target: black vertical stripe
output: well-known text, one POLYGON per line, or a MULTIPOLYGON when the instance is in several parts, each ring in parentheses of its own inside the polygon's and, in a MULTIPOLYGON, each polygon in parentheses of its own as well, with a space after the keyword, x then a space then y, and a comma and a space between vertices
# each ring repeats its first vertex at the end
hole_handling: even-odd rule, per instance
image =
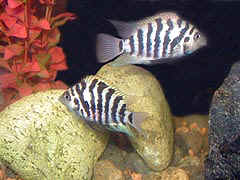
POLYGON ((96 107, 95 98, 94 91, 93 91, 96 86, 96 85, 98 81, 97 79, 94 79, 91 83, 89 87, 89 89, 91 96, 90 104, 91 106, 91 111, 93 115, 93 119, 96 119, 96 107))
POLYGON ((119 52, 122 52, 123 50, 123 40, 121 40, 119 44, 119 52))
POLYGON ((74 103, 77 107, 77 109, 75 110, 79 111, 80 110, 80 106, 79 101, 77 98, 74 98, 74 103))
POLYGON ((99 123, 100 124, 104 124, 102 117, 103 106, 102 102, 103 104, 103 100, 102 93, 103 95, 103 90, 108 87, 104 82, 100 82, 98 83, 97 92, 98 98, 97 105, 97 109, 99 120, 98 124, 99 123))
POLYGON ((122 104, 122 105, 119 112, 120 122, 124 124, 125 126, 125 119, 124 121, 125 116, 126 106, 126 104, 122 104))
POLYGON ((186 24, 184 28, 180 31, 179 36, 175 37, 170 44, 171 49, 170 50, 171 55, 176 45, 179 44, 185 35, 186 31, 187 32, 189 28, 189 24, 187 21, 186 24))
POLYGON ((183 21, 180 17, 177 21, 178 26, 180 29, 183 21))
POLYGON ((83 79, 81 82, 76 85, 76 92, 78 93, 79 99, 83 108, 83 109, 86 113, 88 118, 89 116, 90 118, 90 112, 88 103, 85 103, 84 96, 83 98, 83 93, 86 88, 86 83, 83 79))
POLYGON ((130 52, 131 55, 134 54, 135 50, 134 41, 134 39, 132 35, 129 39, 129 44, 131 49, 130 52))
POLYGON ((142 56, 144 54, 143 47, 144 49, 143 42, 143 31, 144 30, 140 29, 137 31, 138 43, 138 55, 142 56))
POLYGON ((189 34, 191 35, 193 32, 195 28, 194 26, 193 26, 190 31, 189 34))
POLYGON ((117 120, 117 116, 116 118, 117 114, 117 110, 119 105, 119 102, 123 99, 122 96, 116 96, 113 102, 113 104, 111 110, 111 117, 113 121, 113 122, 118 123, 119 123, 117 120))
POLYGON ((108 124, 109 123, 109 119, 112 117, 109 117, 109 112, 110 106, 109 105, 111 98, 115 91, 114 89, 110 88, 109 88, 107 93, 106 94, 106 98, 105 96, 106 99, 105 106, 104 110, 105 109, 104 113, 105 115, 105 124, 108 124))
POLYGON ((190 37, 185 37, 184 40, 184 42, 189 42, 190 41, 190 37))
POLYGON ((164 38, 163 45, 162 57, 166 57, 167 53, 168 46, 171 40, 170 41, 169 35, 171 31, 173 28, 173 24, 170 18, 169 20, 168 18, 167 23, 168 27, 169 27, 165 34, 164 38))
POLYGON ((74 96, 75 96, 74 89, 73 88, 69 89, 71 90, 71 95, 74 96))
POLYGON ((151 35, 153 31, 152 23, 148 23, 148 27, 147 40, 147 57, 151 57, 152 53, 151 55, 152 44, 151 39, 151 35))
POLYGON ((128 117, 128 121, 132 124, 133 124, 133 113, 129 113, 128 117))
POLYGON ((154 50, 154 58, 159 58, 158 54, 159 50, 159 47, 161 43, 160 34, 163 28, 162 20, 163 19, 159 18, 155 20, 157 25, 157 28, 154 41, 155 41, 154 50))

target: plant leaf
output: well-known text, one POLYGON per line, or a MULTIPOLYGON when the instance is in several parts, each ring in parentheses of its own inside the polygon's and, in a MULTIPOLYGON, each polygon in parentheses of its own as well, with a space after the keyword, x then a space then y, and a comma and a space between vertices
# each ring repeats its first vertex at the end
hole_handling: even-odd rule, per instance
POLYGON ((50 83, 48 82, 41 82, 37 84, 33 87, 35 92, 44 91, 50 89, 51 89, 50 83))
POLYGON ((39 27, 42 29, 46 30, 50 30, 51 29, 50 24, 47 20, 48 19, 41 19, 38 24, 38 28, 39 27))
POLYGON ((50 48, 57 45, 59 43, 60 39, 60 32, 58 28, 55 28, 51 30, 48 35, 48 47, 50 48))
POLYGON ((6 46, 4 49, 4 59, 7 60, 13 57, 14 56, 21 55, 23 52, 24 51, 23 46, 16 44, 11 44, 13 45, 6 46))
POLYGON ((61 62, 65 60, 65 55, 62 49, 63 48, 58 47, 54 47, 49 50, 49 54, 51 55, 51 63, 53 64, 61 62))
POLYGON ((50 76, 49 72, 45 69, 44 69, 40 71, 37 75, 41 78, 50 78, 50 76))
POLYGON ((15 88, 17 88, 16 83, 16 79, 17 79, 15 74, 11 73, 6 73, 1 75, 0 76, 0 89, 12 87, 15 88))
POLYGON ((15 24, 14 24, 8 33, 8 36, 14 36, 20 38, 26 38, 27 36, 27 32, 25 27, 23 26, 25 25, 21 25, 17 23, 15 24))
POLYGON ((36 56, 37 61, 38 61, 40 66, 42 69, 46 69, 46 66, 49 61, 50 57, 51 57, 50 54, 44 54, 46 53, 42 54, 39 54, 35 55, 34 59, 36 56))
POLYGON ((16 0, 8 0, 8 7, 13 9, 21 5, 23 2, 16 0))
POLYGON ((10 71, 12 70, 9 65, 7 61, 0 60, 0 67, 2 67, 10 71))
POLYGON ((63 70, 67 70, 68 68, 67 63, 66 65, 66 61, 63 61, 60 63, 50 65, 50 69, 53 70, 57 70, 58 71, 63 70))
POLYGON ((68 86, 63 82, 59 80, 57 81, 56 81, 52 83, 51 84, 51 88, 54 89, 68 89, 68 86))
POLYGON ((19 93, 20 97, 28 96, 28 95, 32 94, 33 90, 33 89, 29 84, 25 83, 24 83, 21 85, 22 86, 17 89, 19 93))
POLYGON ((42 30, 38 29, 30 29, 29 32, 29 37, 30 43, 31 43, 37 39, 40 35, 42 30))
POLYGON ((76 15, 72 13, 62 13, 52 18, 52 23, 51 23, 53 28, 56 27, 64 25, 68 20, 72 20, 76 19, 76 15))
POLYGON ((10 16, 6 13, 2 13, 0 19, 1 17, 1 19, 8 28, 12 28, 13 25, 16 24, 17 20, 17 18, 12 16, 10 16))
POLYGON ((32 59, 32 62, 29 62, 24 65, 21 71, 22 72, 24 73, 29 72, 40 72, 41 70, 41 69, 37 61, 32 59))

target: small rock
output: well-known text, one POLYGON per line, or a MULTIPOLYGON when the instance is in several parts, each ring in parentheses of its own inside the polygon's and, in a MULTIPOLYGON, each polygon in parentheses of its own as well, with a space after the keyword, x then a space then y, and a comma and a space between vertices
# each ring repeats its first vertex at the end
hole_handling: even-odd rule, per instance
POLYGON ((186 171, 189 176, 190 179, 199 180, 200 180, 204 179, 203 172, 204 170, 203 163, 200 159, 199 157, 195 156, 187 156, 185 157, 178 162, 178 164, 176 164, 177 168, 180 168, 186 171))
POLYGON ((166 100, 161 87, 159 83, 150 72, 147 71, 140 67, 132 65, 117 67, 113 67, 107 64, 98 71, 96 75, 103 78, 112 84, 113 86, 117 88, 127 96, 125 97, 134 96, 139 97, 137 101, 127 107, 133 112, 146 112, 150 115, 146 119, 142 124, 142 128, 146 136, 146 138, 143 136, 137 134, 133 137, 129 137, 132 144, 138 153, 144 160, 150 168, 156 171, 160 171, 168 166, 171 160, 173 152, 173 135, 172 116, 170 112, 169 106, 166 100))
POLYGON ((187 156, 185 157, 179 161, 177 165, 175 166, 179 166, 177 167, 181 168, 192 166, 191 167, 193 166, 200 167, 202 166, 202 164, 200 160, 197 156, 187 156))
POLYGON ((131 152, 133 153, 129 153, 126 158, 125 164, 126 168, 127 168, 137 173, 145 174, 151 171, 147 166, 145 162, 143 160, 136 152, 131 152))
POLYGON ((195 130, 191 130, 187 131, 187 132, 182 129, 178 128, 175 135, 175 140, 178 145, 182 144, 183 145, 185 146, 183 147, 189 149, 186 151, 191 152, 191 150, 194 155, 195 155, 199 153, 203 145, 203 140, 199 132, 195 130))
POLYGON ((25 180, 31 180, 64 179, 79 180, 77 179, 87 180, 91 178, 93 170, 93 166, 105 148, 109 137, 106 134, 100 133, 91 129, 81 120, 72 113, 70 113, 67 109, 58 99, 65 90, 51 90, 49 91, 41 92, 25 97, 5 108, 0 114, 0 159, 9 165, 13 171, 20 175, 25 180))
POLYGON ((111 161, 107 160, 102 160, 97 162, 94 169, 94 173, 93 180, 125 180, 125 179, 121 170, 117 169, 111 161))
POLYGON ((160 173, 153 173, 146 175, 143 176, 143 180, 189 180, 189 176, 188 176, 187 172, 180 168, 170 167, 160 173))
POLYGON ((127 152, 119 148, 115 145, 109 143, 105 150, 100 158, 100 160, 108 160, 112 162, 118 169, 123 170, 126 168, 126 162, 127 152))
POLYGON ((190 115, 182 117, 174 117, 175 131, 175 142, 177 146, 181 148, 184 153, 187 152, 191 155, 195 155, 200 153, 201 152, 207 152, 208 150, 208 116, 195 114, 196 115, 190 115))
POLYGON ((183 157, 187 155, 187 152, 185 152, 181 149, 183 148, 181 148, 176 145, 175 145, 173 158, 171 164, 173 166, 175 166, 183 157))

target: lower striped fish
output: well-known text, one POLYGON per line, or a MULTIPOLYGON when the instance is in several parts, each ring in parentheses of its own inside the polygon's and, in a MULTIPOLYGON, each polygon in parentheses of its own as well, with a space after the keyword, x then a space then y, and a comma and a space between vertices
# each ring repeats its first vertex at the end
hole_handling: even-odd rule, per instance
POLYGON ((175 58, 190 54, 202 47, 207 45, 207 40, 204 34, 199 31, 194 25, 187 21, 183 19, 174 12, 163 12, 155 15, 136 22, 132 22, 128 23, 117 21, 111 21, 116 28, 121 38, 121 39, 112 36, 107 34, 98 34, 97 39, 96 48, 96 52, 97 58, 99 63, 104 63, 113 59, 118 55, 125 56, 119 59, 112 63, 113 66, 117 66, 129 64, 147 64, 164 63, 167 58, 175 58))
POLYGON ((130 126, 138 131, 136 132, 142 133, 141 124, 143 120, 147 118, 147 113, 143 112, 132 112, 127 109, 128 104, 125 96, 116 89, 103 80, 94 76, 88 76, 72 87, 65 91, 63 95, 59 99, 63 104, 67 106, 70 111, 74 111, 77 115, 82 117, 92 128, 94 124, 103 129, 107 129, 112 131, 121 132, 126 134, 130 136, 133 136, 130 126))

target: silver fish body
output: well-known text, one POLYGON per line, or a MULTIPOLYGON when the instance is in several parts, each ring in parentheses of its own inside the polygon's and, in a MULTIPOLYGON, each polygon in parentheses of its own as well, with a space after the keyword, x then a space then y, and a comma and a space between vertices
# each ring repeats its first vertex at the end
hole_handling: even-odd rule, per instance
POLYGON ((153 60, 157 60, 157 63, 164 63, 164 59, 168 58, 177 58, 192 53, 198 49, 202 47, 207 45, 207 40, 204 34, 199 31, 194 25, 187 21, 183 19, 175 13, 171 12, 164 12, 137 22, 126 23, 118 21, 111 21, 115 26, 119 34, 122 39, 117 38, 110 35, 104 34, 99 34, 97 37, 97 43, 96 48, 97 58, 100 63, 103 63, 113 59, 117 56, 120 55, 124 56, 124 58, 120 58, 122 62, 117 61, 114 65, 137 64, 149 64, 153 63, 153 60))
POLYGON ((112 131, 121 132, 131 136, 133 135, 130 127, 134 128, 141 133, 141 129, 140 125, 142 121, 146 118, 146 113, 142 112, 131 112, 127 109, 127 105, 124 97, 117 89, 112 87, 107 83, 99 78, 96 78, 96 76, 88 76, 72 87, 65 91, 63 95, 59 99, 63 104, 67 106, 70 111, 74 111, 78 116, 82 117, 90 126, 95 125, 103 129, 107 129, 112 131))

